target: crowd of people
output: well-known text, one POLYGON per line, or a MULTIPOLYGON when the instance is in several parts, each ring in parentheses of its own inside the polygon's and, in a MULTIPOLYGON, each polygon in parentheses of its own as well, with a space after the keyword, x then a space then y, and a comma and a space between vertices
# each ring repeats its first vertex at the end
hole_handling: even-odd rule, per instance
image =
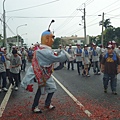
POLYGON ((7 92, 8 88, 7 90, 7 82, 8 84, 11 83, 12 85, 12 89, 15 89, 16 91, 18 90, 18 86, 21 81, 21 76, 20 78, 21 71, 25 71, 26 67, 26 61, 28 57, 28 51, 26 51, 24 47, 21 47, 20 50, 17 46, 13 46, 11 52, 9 52, 8 53, 7 48, 3 47, 4 48, 0 48, 0 93, 3 89, 3 91, 7 92))
POLYGON ((64 47, 62 48, 61 44, 60 46, 59 44, 58 53, 63 49, 64 49, 70 54, 73 59, 69 60, 67 66, 65 61, 65 65, 67 68, 67 70, 70 70, 70 63, 71 65, 71 70, 74 70, 74 64, 77 63, 77 71, 79 76, 80 74, 85 77, 90 77, 90 70, 92 69, 94 75, 100 75, 102 71, 103 75, 103 80, 104 92, 107 93, 107 90, 109 81, 110 81, 112 93, 116 95, 117 94, 116 90, 117 82, 117 74, 120 73, 120 46, 117 46, 116 42, 114 41, 109 41, 108 45, 106 47, 100 46, 98 47, 94 42, 89 48, 89 46, 85 44, 83 47, 79 44, 75 45, 77 46, 76 49, 72 48, 72 47, 71 43, 68 48, 64 47), (80 68, 82 69, 82 72, 79 71, 81 71, 80 68))
MULTIPOLYGON (((100 66, 101 68, 101 62, 103 57, 108 51, 108 46, 106 47, 98 46, 94 43, 93 42, 92 46, 89 47, 89 46, 85 44, 86 45, 82 46, 79 44, 76 45, 76 48, 72 48, 73 46, 71 44, 67 47, 69 48, 64 47, 63 48, 60 44, 58 50, 55 50, 59 53, 60 50, 64 49, 71 55, 73 59, 72 58, 70 62, 69 60, 67 65, 68 66, 66 66, 69 71, 70 69, 70 63, 71 65, 71 70, 74 70, 74 64, 77 63, 77 71, 80 76, 80 74, 87 77, 90 77, 89 70, 90 72, 91 67, 93 67, 93 71, 94 75, 100 75, 101 73, 100 66), (82 69, 82 73, 80 73, 80 66, 82 69)), ((117 46, 115 41, 110 41, 108 44, 108 45, 112 45, 113 49, 113 50, 117 55, 120 59, 120 46, 117 46)))
MULTIPOLYGON (((34 51, 38 48, 40 44, 37 43, 31 47, 27 50, 26 51, 24 47, 22 47, 19 50, 17 46, 13 46, 11 52, 8 53, 6 48, 0 48, 0 79, 1 83, 0 88, 0 93, 3 89, 3 91, 7 91, 7 78, 11 84, 12 82, 12 88, 15 88, 13 89, 18 90, 18 85, 21 80, 21 79, 20 75, 21 71, 25 71, 26 65, 26 63, 27 59, 30 63, 32 60, 34 51)), ((63 49, 69 53, 71 55, 72 59, 69 61, 65 61, 64 65, 66 66, 68 70, 74 70, 74 65, 76 62, 77 66, 77 71, 79 76, 80 74, 85 77, 90 77, 90 70, 93 69, 94 76, 95 75, 100 75, 102 71, 101 68, 101 64, 103 63, 102 59, 104 55, 105 56, 108 51, 108 46, 106 47, 99 46, 99 48, 94 42, 91 47, 85 44, 82 48, 80 44, 78 44, 76 45, 76 49, 72 48, 72 47, 71 43, 68 48, 64 47, 61 46, 63 45, 59 45, 58 51, 57 49, 56 51, 58 55, 61 51, 63 49), (81 67, 82 71, 80 69, 81 67)), ((108 45, 112 45, 113 52, 117 55, 120 60, 120 46, 117 46, 115 41, 109 41, 108 45)), ((106 93, 106 90, 105 91, 106 93)))

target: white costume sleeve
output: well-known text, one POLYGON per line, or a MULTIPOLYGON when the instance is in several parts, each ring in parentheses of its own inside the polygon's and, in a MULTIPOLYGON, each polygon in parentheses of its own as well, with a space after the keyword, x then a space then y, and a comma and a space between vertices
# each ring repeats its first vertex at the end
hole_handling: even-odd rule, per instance
POLYGON ((39 63, 39 65, 43 66, 52 64, 56 62, 66 62, 64 61, 68 60, 69 56, 70 58, 69 54, 68 54, 64 51, 62 50, 59 54, 58 56, 54 55, 54 52, 52 50, 48 49, 45 49, 41 50, 37 50, 36 52, 36 56, 39 63))

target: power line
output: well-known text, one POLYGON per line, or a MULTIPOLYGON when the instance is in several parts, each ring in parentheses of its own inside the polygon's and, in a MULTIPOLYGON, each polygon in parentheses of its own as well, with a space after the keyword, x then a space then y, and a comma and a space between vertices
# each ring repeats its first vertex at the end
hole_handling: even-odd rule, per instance
POLYGON ((70 27, 63 30, 59 32, 57 31, 55 32, 61 34, 66 32, 67 31, 68 31, 75 26, 79 25, 79 22, 74 23, 76 24, 72 24, 72 26, 70 26, 70 27))
MULTIPOLYGON (((75 16, 68 20, 67 18, 60 26, 58 26, 55 30, 55 31, 59 31, 60 29, 64 27, 73 20, 78 13, 76 13, 75 16), (67 23, 66 24, 66 22, 67 22, 67 23)), ((75 12, 76 12, 76 11, 75 10, 75 12)), ((74 14, 74 13, 73 12, 73 14, 74 14)))
MULTIPOLYGON (((5 23, 9 30, 12 34, 16 35, 6 23, 5 23)), ((3 24, 3 21, 4 20, 0 19, 2 22, 3 24)))
POLYGON ((79 31, 85 29, 83 28, 80 29, 79 27, 79 29, 72 31, 66 34, 73 34, 78 32, 79 31))
POLYGON ((73 15, 75 16, 53 16, 47 17, 49 16, 39 17, 35 17, 31 16, 33 17, 29 16, 28 17, 26 16, 7 16, 7 17, 20 18, 29 18, 27 19, 32 18, 71 18, 76 17, 80 17, 82 16, 77 16, 73 15))
MULTIPOLYGON (((64 27, 62 26, 66 26, 66 22, 68 24, 74 17, 72 19, 68 21, 68 19, 65 20, 61 25, 56 28, 56 31, 61 29, 62 28, 64 27)), ((76 13, 76 8, 70 15, 70 16, 76 13)), ((83 7, 81 6, 84 4, 82 4, 78 7, 77 8, 83 7)))
MULTIPOLYGON (((116 1, 109 5, 101 9, 94 13, 95 14, 111 6, 115 4, 120 1, 120 0, 116 0, 116 1)), ((89 22, 90 23, 96 20, 97 18, 98 20, 98 17, 94 19, 89 22)), ((97 15, 96 14, 96 16, 97 16, 97 15)))
POLYGON ((14 10, 8 11, 6 12, 14 12, 24 10, 33 8, 45 5, 50 4, 61 0, 56 0, 54 1, 53 1, 46 3, 34 6, 23 8, 14 10))
POLYGON ((119 7, 117 8, 116 8, 106 13, 109 13, 114 11, 118 9, 120 9, 120 7, 119 7))

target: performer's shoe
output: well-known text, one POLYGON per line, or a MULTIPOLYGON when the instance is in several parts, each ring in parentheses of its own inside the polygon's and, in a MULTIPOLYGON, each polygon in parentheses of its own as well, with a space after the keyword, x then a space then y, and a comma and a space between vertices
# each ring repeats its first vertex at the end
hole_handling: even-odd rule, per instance
POLYGON ((33 113, 42 113, 42 111, 37 107, 33 108, 32 109, 33 113))
POLYGON ((55 106, 51 105, 47 106, 44 107, 48 109, 48 110, 52 110, 55 109, 55 106))

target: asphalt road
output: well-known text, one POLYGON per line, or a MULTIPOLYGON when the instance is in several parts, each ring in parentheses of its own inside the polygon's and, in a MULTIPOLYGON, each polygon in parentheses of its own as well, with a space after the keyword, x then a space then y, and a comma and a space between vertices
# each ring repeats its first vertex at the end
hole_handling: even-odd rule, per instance
MULTIPOLYGON (((39 106, 43 112, 42 114, 33 114, 31 111, 31 107, 37 87, 37 84, 34 84, 34 92, 30 93, 25 90, 23 90, 20 86, 18 91, 12 91, 10 97, 0 120, 87 120, 91 119, 100 120, 120 120, 120 75, 118 75, 117 91, 118 95, 115 95, 111 94, 110 84, 109 86, 108 93, 104 93, 103 91, 102 76, 104 75, 94 75, 91 67, 90 76, 91 77, 84 77, 80 75, 77 74, 76 66, 75 64, 75 69, 74 71, 64 68, 61 70, 53 72, 53 76, 63 85, 63 89, 56 81, 56 84, 58 89, 54 95, 52 101, 52 105, 56 106, 55 110, 51 111, 44 109, 44 103, 46 96, 45 94, 41 97, 39 106), (91 113, 92 116, 89 116, 88 113, 91 113), (85 114, 85 111, 89 111, 87 112, 85 114), (83 106, 85 107, 80 107, 83 106)), ((0 103, 2 103, 2 99, 3 100, 6 93, 2 92, 1 94, 0 92, 0 103)), ((22 77, 23 77, 25 73, 23 72, 21 73, 22 77)), ((29 63, 27 67, 29 67, 29 63)))

